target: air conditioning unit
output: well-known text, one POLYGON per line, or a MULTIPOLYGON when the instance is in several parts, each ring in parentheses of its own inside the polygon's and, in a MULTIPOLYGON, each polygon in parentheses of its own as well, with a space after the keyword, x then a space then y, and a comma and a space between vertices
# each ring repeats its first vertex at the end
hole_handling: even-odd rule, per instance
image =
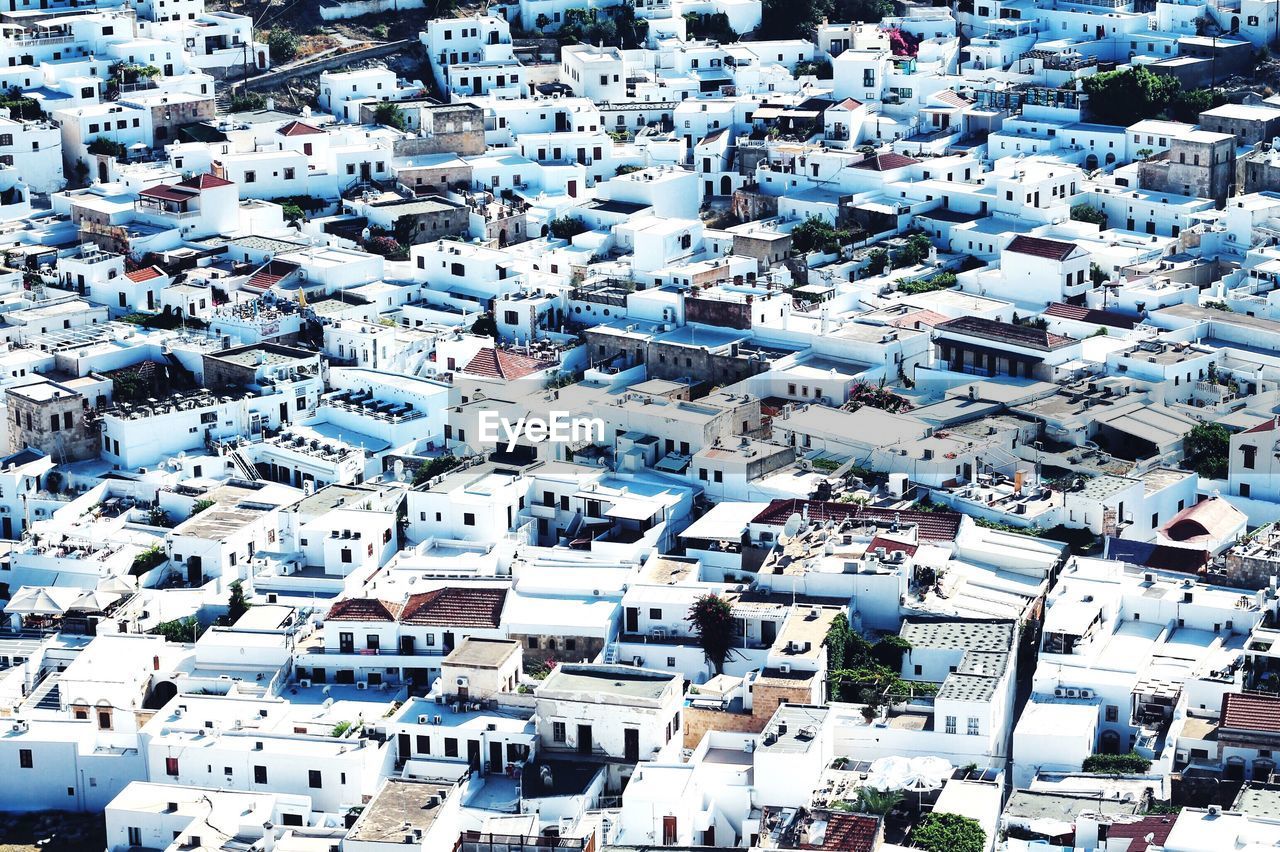
POLYGON ((17 733, 26 732, 29 728, 29 723, 24 720, 18 720, 13 722, 11 728, 12 732, 17 733))
POLYGON ((1080 697, 1080 690, 1072 688, 1066 690, 1066 697, 1071 698, 1076 698, 1080 697))
POLYGON ((1054 696, 1060 698, 1066 697, 1067 690, 1060 687, 1054 688, 1054 696))
POLYGON ((298 685, 302 688, 310 688, 312 685, 312 681, 309 679, 299 679, 298 685))
POLYGON ((425 714, 420 714, 417 718, 417 723, 421 725, 425 725, 430 724, 430 716, 425 714))
POLYGON ((1079 694, 1081 698, 1088 699, 1093 698, 1095 693, 1090 689, 1084 688, 1079 690, 1079 694))
POLYGON ((362 681, 355 684, 357 690, 368 690, 368 683, 362 681))
POLYGON ((791 663, 783 663, 779 665, 779 670, 784 674, 789 674, 791 671, 791 663))
POLYGON ((469 685, 469 680, 467 676, 458 676, 456 679, 456 685, 459 687, 465 687, 469 685))

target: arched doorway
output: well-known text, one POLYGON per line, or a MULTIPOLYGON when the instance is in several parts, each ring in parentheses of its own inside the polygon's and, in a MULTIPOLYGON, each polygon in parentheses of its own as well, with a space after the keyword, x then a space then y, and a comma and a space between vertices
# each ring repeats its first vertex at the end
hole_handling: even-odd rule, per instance
POLYGON ((106 162, 100 159, 98 163, 98 178, 100 183, 108 183, 108 168, 106 162))
POLYGON ((1100 738, 1100 752, 1106 754, 1118 754, 1120 750, 1119 747, 1120 738, 1118 733, 1111 730, 1103 732, 1100 738))
POLYGON ((1244 758, 1237 756, 1232 756, 1227 758, 1224 770, 1224 776, 1227 780, 1234 781, 1241 781, 1245 780, 1245 767, 1244 758))
POLYGON ((506 229, 502 229, 499 234, 499 246, 503 247, 507 245, 507 233, 506 229))
POLYGON ((733 190, 732 185, 732 178, 728 175, 724 175, 721 180, 721 195, 731 195, 733 190))
POLYGON ((173 681, 165 680, 156 684, 144 702, 144 709, 157 710, 162 708, 177 695, 177 686, 173 681))
POLYGON ((1086 171, 1092 171, 1097 169, 1099 164, 1097 156, 1091 153, 1085 158, 1084 165, 1086 171))
POLYGON ((1112 165, 1116 160, 1115 154, 1110 152, 1106 154, 1104 161, 1106 165, 1112 165))

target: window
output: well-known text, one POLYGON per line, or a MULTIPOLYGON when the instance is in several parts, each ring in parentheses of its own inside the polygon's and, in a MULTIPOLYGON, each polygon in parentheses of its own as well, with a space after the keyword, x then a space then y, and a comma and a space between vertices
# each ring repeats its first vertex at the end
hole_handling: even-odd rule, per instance
POLYGON ((649 613, 649 618, 655 620, 662 620, 662 610, 659 608, 650 608, 649 613))
POLYGON ((552 722, 553 742, 562 743, 566 742, 566 727, 564 722, 552 722))
POLYGON ((308 779, 309 787, 313 789, 320 789, 322 786, 322 780, 321 771, 317 770, 309 770, 308 775, 308 779))
POLYGON ((463 521, 465 526, 475 526, 475 517, 474 513, 464 513, 463 521))
POLYGON ((1250 497, 1250 485, 1246 483, 1242 483, 1239 487, 1239 495, 1243 497, 1250 497))
POLYGON ((295 176, 295 169, 291 167, 284 168, 284 180, 293 180, 295 176))
POLYGON ((416 741, 415 752, 422 754, 430 754, 430 741, 428 736, 424 735, 416 735, 416 741))
POLYGON ((968 717, 967 728, 967 734, 970 736, 977 736, 980 732, 979 717, 968 717))
POLYGON ((251 170, 245 172, 244 177, 244 183, 252 183, 256 181, 256 172, 251 170))
POLYGON ((267 767, 260 765, 254 765, 254 784, 267 784, 268 782, 267 767))
POLYGON ((1118 722, 1118 706, 1108 704, 1105 708, 1105 721, 1111 723, 1118 722))
POLYGON ((446 738, 444 741, 444 752, 446 757, 458 757, 458 740, 455 738, 446 738))
POLYGON ((135 847, 139 847, 142 846, 142 841, 141 830, 139 827, 131 826, 127 828, 128 836, 128 845, 135 847))
POLYGON ((1247 469, 1255 469, 1257 447, 1250 445, 1245 445, 1241 447, 1243 455, 1243 466, 1247 469))
POLYGON ((945 717, 945 733, 950 734, 956 734, 956 717, 949 715, 945 717))
POLYGON ((538 637, 534 636, 529 636, 527 639, 528 648, 533 649, 537 649, 539 646, 539 641, 538 637))
POLYGON ((167 757, 165 763, 165 770, 167 776, 176 777, 179 775, 179 762, 177 757, 167 757))

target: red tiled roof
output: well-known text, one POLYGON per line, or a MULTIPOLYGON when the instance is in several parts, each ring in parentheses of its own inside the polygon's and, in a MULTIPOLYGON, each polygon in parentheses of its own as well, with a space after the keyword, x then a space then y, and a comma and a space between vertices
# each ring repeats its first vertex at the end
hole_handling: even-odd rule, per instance
POLYGON ((1045 351, 1049 351, 1078 342, 1074 338, 1051 333, 1042 329, 974 316, 965 316, 951 319, 936 326, 941 331, 948 331, 994 341, 1004 344, 1021 346, 1045 351))
POLYGON ((215 188, 232 185, 233 182, 222 178, 210 173, 203 173, 179 182, 178 186, 199 190, 215 188))
POLYGON ((324 131, 312 125, 296 120, 283 125, 275 131, 279 134, 288 137, 317 134, 323 134, 324 131))
POLYGON ((1154 815, 1131 822, 1112 822, 1107 831, 1107 839, 1118 838, 1144 841, 1136 845, 1130 843, 1130 849, 1139 852, 1149 846, 1164 847, 1177 818, 1169 815, 1154 815), (1149 834, 1152 839, 1146 841, 1149 834))
POLYGON ((126 277, 135 283, 139 283, 157 278, 164 274, 161 270, 154 266, 151 266, 132 271, 126 273, 126 277))
POLYGON ((1064 260, 1078 247, 1073 243, 1069 243, 1053 240, 1019 235, 1012 240, 1007 249, 1013 252, 1060 261, 1064 260))
POLYGON ((1135 320, 1118 313, 1059 302, 1053 302, 1044 311, 1044 315, 1122 329, 1132 329, 1136 324, 1135 320))
POLYGON ((500 621, 507 591, 499 588, 466 589, 449 587, 413 595, 407 599, 400 617, 401 623, 447 627, 498 628, 500 621))
POLYGON ((1244 434, 1259 433, 1273 431, 1280 427, 1280 416, 1273 416, 1273 417, 1247 430, 1244 434))
POLYGON ((930 541, 954 541, 959 529, 961 514, 947 511, 925 512, 912 510, 897 511, 848 503, 795 499, 775 499, 751 521, 755 523, 782 526, 793 513, 803 515, 803 508, 807 503, 810 522, 841 521, 851 518, 856 521, 909 524, 916 525, 919 539, 930 541))
POLYGON ((919 329, 923 326, 932 327, 947 321, 948 317, 933 311, 923 309, 906 314, 891 321, 891 325, 901 328, 914 329, 919 329))
POLYGON ((915 164, 921 161, 898 153, 889 153, 869 157, 853 165, 853 168, 880 171, 892 170, 915 164))
POLYGON ((871 852, 875 847, 879 829, 879 818, 870 815, 835 812, 827 814, 827 826, 821 845, 813 845, 808 848, 830 852, 871 852))
POLYGON ((830 108, 840 108, 852 110, 862 106, 862 103, 850 97, 847 97, 830 108))
POLYGON ((914 555, 918 549, 918 545, 913 544, 878 535, 872 539, 867 548, 869 553, 874 553, 877 548, 883 547, 889 553, 900 551, 910 556, 914 555))
POLYGON ((971 106, 973 102, 959 93, 952 90, 943 90, 934 94, 934 99, 951 106, 956 107, 964 107, 971 106))
POLYGON ((348 598, 334 603, 328 613, 327 620, 334 621, 395 621, 401 609, 401 605, 387 602, 374 598, 348 598))
POLYGON ((1280 733, 1280 697, 1258 694, 1226 693, 1223 698, 1220 727, 1225 728, 1273 733, 1280 733))
POLYGON ((462 372, 477 375, 510 380, 523 378, 554 366, 558 362, 535 358, 489 347, 485 347, 477 352, 471 361, 463 368, 462 372))
POLYGON ((191 192, 177 187, 165 184, 159 184, 139 191, 139 196, 177 202, 189 200, 192 196, 191 192))
POLYGON ((1212 497, 1186 508, 1177 514, 1159 530, 1168 538, 1175 541, 1194 541, 1202 539, 1223 539, 1237 529, 1245 516, 1229 502, 1220 497, 1212 497))

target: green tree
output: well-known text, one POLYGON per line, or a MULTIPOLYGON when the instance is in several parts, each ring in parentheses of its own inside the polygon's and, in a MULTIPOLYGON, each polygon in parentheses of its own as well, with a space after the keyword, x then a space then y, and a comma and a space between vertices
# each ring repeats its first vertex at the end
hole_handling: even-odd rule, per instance
POLYGON ((230 592, 228 602, 227 624, 232 625, 247 612, 251 605, 247 602, 241 581, 237 580, 231 583, 229 587, 230 592))
POLYGON ((924 816, 911 833, 909 839, 912 846, 932 852, 983 852, 986 845, 986 835, 979 822, 971 818, 952 813, 942 813, 934 811, 924 816))
POLYGON ((899 251, 894 259, 894 268, 912 266, 920 263, 928 257, 932 243, 928 236, 922 233, 916 233, 908 237, 905 246, 899 251))
POLYGON ((551 220, 548 224, 550 235, 558 239, 569 240, 573 237, 588 230, 584 221, 580 217, 567 215, 551 220))
POLYGON ((850 242, 852 237, 849 231, 835 228, 819 216, 810 216, 794 227, 791 233, 791 246, 793 250, 802 254, 814 251, 818 251, 829 254, 837 253, 841 244, 850 242))
POLYGON ((162 635, 168 642, 183 643, 196 641, 200 632, 199 624, 196 618, 190 617, 160 623, 147 632, 152 635, 162 635))
POLYGON ((1100 287, 1104 283, 1109 280, 1109 274, 1096 263, 1091 262, 1089 272, 1089 277, 1094 288, 1100 287))
POLYGON ((1179 90, 1172 97, 1168 105, 1169 117, 1175 120, 1198 125, 1200 113, 1222 105, 1227 102, 1226 93, 1220 89, 1199 88, 1191 90, 1179 90))
POLYGON ((1108 221, 1105 212, 1100 209, 1088 204, 1081 203, 1072 206, 1070 212, 1070 217, 1072 220, 1095 224, 1103 228, 1107 227, 1108 221))
POLYGON ((93 139, 87 147, 88 153, 92 155, 106 155, 121 159, 126 156, 127 150, 124 144, 99 135, 93 139))
POLYGON ((868 271, 874 275, 882 274, 887 268, 889 261, 888 252, 884 249, 878 248, 872 250, 868 256, 868 271))
POLYGON ((428 462, 419 466, 415 472, 412 482, 413 486, 420 486, 438 476, 456 468, 461 464, 461 460, 454 456, 442 456, 432 459, 428 462))
POLYGON ((722 673, 725 662, 730 659, 734 653, 733 647, 736 638, 737 622, 732 613, 732 607, 726 599, 715 594, 708 594, 698 597, 688 611, 686 619, 692 626, 707 660, 713 667, 717 675, 722 673))
POLYGON ((214 500, 202 499, 195 502, 192 508, 190 518, 214 506, 215 504, 214 500))
POLYGON ((286 29, 278 27, 270 30, 267 41, 271 59, 276 62, 286 62, 297 56, 300 43, 298 36, 286 29))
POLYGON ((402 131, 406 130, 408 126, 408 119, 403 109, 394 102, 381 102, 374 111, 374 118, 376 123, 402 131))
POLYGON ((1085 78, 1083 85, 1085 93, 1089 95, 1088 107, 1093 119, 1104 123, 1127 126, 1139 120, 1152 118, 1162 113, 1181 86, 1176 78, 1153 74, 1143 66, 1135 69, 1100 73, 1085 78))
POLYGON ((1189 469, 1208 479, 1223 479, 1228 475, 1230 434, 1225 427, 1217 423, 1198 424, 1189 432, 1184 440, 1184 469, 1189 469))

